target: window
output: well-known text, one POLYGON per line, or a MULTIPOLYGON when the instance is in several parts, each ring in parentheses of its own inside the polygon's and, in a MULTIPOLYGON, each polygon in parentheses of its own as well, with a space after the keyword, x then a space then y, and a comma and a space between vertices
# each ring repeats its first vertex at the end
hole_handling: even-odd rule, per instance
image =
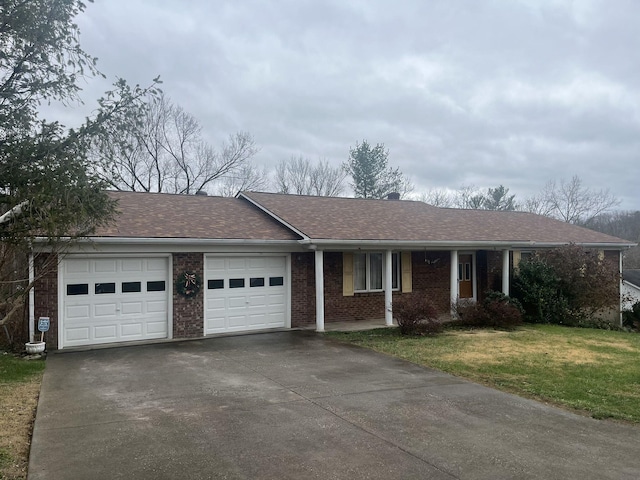
POLYGON ((148 281, 147 284, 147 292, 165 291, 166 286, 165 285, 165 281, 148 281))
POLYGON ((229 282, 229 288, 243 288, 245 285, 245 280, 244 278, 241 278, 237 279, 230 279, 229 282))
POLYGON ((269 286, 282 286, 284 285, 284 281, 283 277, 270 277, 269 280, 269 286))
POLYGON ((471 263, 467 262, 463 263, 459 263, 458 268, 458 279, 461 281, 471 281, 471 263))
POLYGON ((208 289, 223 289, 224 287, 224 279, 211 279, 213 280, 208 280, 208 289))
POLYGON ((256 277, 254 278, 250 278, 250 287, 264 287, 265 283, 265 279, 260 277, 256 277))
MULTIPOLYGON (((373 252, 371 253, 358 253, 354 254, 354 291, 358 292, 375 291, 382 291, 384 284, 384 276, 385 268, 384 253, 373 252)), ((392 253, 392 290, 399 289, 400 268, 399 253, 392 253)))
POLYGON ((136 293, 141 292, 141 282, 123 282, 122 285, 122 292, 125 293, 136 293))
POLYGON ((88 293, 88 284, 71 284, 67 285, 67 295, 71 296, 74 295, 87 295, 88 293))
POLYGON ((115 293, 116 285, 115 283, 97 283, 96 282, 94 292, 95 290, 95 294, 111 294, 115 293))

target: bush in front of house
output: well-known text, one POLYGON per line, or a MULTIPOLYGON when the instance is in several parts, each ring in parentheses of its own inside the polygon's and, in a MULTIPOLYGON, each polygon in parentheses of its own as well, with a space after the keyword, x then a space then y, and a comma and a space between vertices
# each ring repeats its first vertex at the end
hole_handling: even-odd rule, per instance
POLYGON ((404 296, 393 302, 393 314, 402 335, 433 335, 441 332, 443 328, 437 317, 437 310, 430 301, 423 297, 415 295, 404 296))
POLYGON ((597 251, 585 249, 575 244, 562 247, 540 251, 520 263, 513 282, 513 294, 521 303, 524 308, 525 321, 536 323, 553 323, 574 326, 597 326, 604 327, 608 322, 599 319, 597 315, 610 309, 617 309, 620 301, 619 292, 619 277, 618 266, 600 257, 597 251))
POLYGON ((466 300, 459 300, 454 306, 454 313, 457 318, 454 323, 458 326, 471 327, 487 327, 505 329, 511 329, 523 324, 523 310, 518 300, 510 297, 501 292, 490 291, 486 293, 485 298, 482 302, 474 302, 466 300))

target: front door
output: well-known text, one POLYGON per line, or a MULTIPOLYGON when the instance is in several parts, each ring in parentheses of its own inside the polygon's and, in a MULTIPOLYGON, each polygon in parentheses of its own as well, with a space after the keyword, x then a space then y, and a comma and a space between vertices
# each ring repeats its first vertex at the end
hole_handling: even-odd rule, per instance
POLYGON ((472 258, 472 254, 459 255, 458 276, 459 286, 459 298, 473 298, 473 285, 472 258))

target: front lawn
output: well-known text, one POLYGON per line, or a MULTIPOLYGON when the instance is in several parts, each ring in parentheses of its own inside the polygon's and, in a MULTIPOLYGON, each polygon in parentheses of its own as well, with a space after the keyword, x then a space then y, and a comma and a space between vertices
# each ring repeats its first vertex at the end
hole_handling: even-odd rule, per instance
POLYGON ((388 354, 472 380, 501 390, 571 408, 598 418, 610 418, 640 422, 640 335, 627 333, 546 325, 524 326, 514 331, 474 330, 449 330, 435 337, 403 337, 397 329, 381 329, 359 332, 330 332, 328 336, 388 354))
POLYGON ((26 475, 32 427, 45 362, 41 360, 27 360, 0 351, 0 433, 0 479, 25 479, 26 475))

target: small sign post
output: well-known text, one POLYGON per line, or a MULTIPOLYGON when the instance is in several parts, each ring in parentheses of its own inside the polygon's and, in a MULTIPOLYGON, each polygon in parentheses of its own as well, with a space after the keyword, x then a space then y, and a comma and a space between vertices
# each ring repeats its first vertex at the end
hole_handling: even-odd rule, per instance
POLYGON ((41 333, 41 340, 39 341, 43 342, 43 338, 45 331, 46 333, 49 329, 50 323, 50 318, 48 317, 39 317, 38 324, 38 329, 41 333))

